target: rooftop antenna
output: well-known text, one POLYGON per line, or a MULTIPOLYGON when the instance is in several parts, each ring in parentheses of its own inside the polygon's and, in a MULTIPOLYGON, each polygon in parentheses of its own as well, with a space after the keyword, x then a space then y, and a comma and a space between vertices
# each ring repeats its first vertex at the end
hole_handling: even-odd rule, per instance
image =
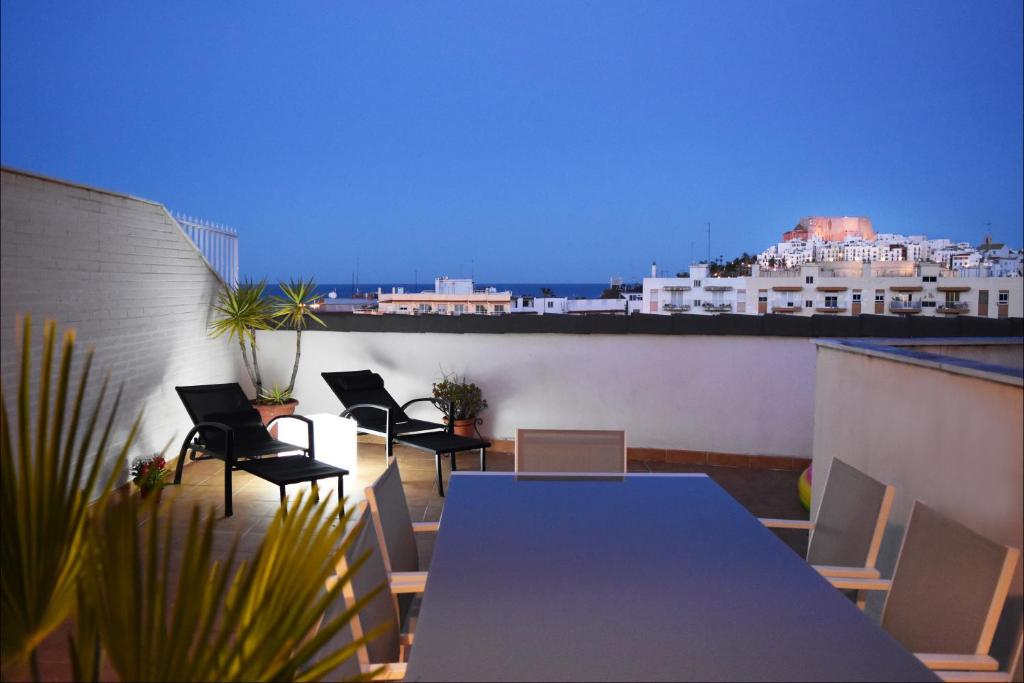
POLYGON ((706 221, 707 231, 707 263, 711 264, 711 223, 706 221))

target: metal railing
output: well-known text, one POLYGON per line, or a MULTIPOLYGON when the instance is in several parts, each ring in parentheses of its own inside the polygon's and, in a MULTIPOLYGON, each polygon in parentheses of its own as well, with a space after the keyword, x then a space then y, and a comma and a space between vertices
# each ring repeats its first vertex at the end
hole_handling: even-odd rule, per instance
POLYGON ((201 252, 208 263, 226 283, 233 287, 238 285, 239 275, 238 234, 235 230, 218 224, 182 214, 173 214, 174 218, 182 230, 201 252))
POLYGON ((732 310, 732 303, 717 303, 705 302, 702 306, 705 311, 712 312, 723 312, 732 310))
POLYGON ((969 310, 969 305, 967 302, 955 301, 947 301, 939 303, 939 310, 962 312, 969 310))
POLYGON ((907 301, 894 299, 890 301, 889 306, 892 311, 920 311, 922 306, 920 301, 907 301))
POLYGON ((663 310, 668 311, 686 311, 691 309, 691 306, 688 304, 681 304, 667 303, 662 306, 663 310))

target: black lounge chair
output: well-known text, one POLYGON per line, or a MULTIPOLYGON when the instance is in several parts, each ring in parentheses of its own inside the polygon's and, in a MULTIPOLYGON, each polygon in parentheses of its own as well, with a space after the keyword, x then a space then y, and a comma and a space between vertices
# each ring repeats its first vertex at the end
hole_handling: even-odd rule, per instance
POLYGON ((317 480, 336 477, 338 481, 338 500, 343 498, 343 478, 349 471, 315 460, 313 421, 299 415, 286 415, 275 417, 265 426, 238 383, 175 387, 194 425, 183 442, 176 466, 174 484, 180 484, 187 450, 192 460, 215 458, 224 460, 225 517, 233 514, 231 477, 234 469, 245 471, 278 485, 282 502, 285 498, 285 485, 309 481, 315 489, 317 480), (275 421, 284 418, 297 419, 307 424, 308 448, 273 439, 268 429, 275 421), (300 451, 302 455, 280 455, 300 451))
POLYGON ((434 453, 439 496, 444 496, 444 487, 441 472, 441 455, 451 455, 451 470, 457 471, 456 452, 480 449, 481 471, 486 468, 486 450, 491 442, 459 436, 453 433, 454 420, 449 419, 447 424, 410 418, 405 411, 411 405, 421 402, 430 402, 448 419, 454 411, 450 401, 431 397, 416 398, 399 405, 386 389, 381 376, 369 370, 342 372, 325 372, 321 374, 345 408, 340 417, 355 419, 358 433, 369 434, 384 437, 386 446, 386 466, 391 463, 394 442, 417 449, 434 453))

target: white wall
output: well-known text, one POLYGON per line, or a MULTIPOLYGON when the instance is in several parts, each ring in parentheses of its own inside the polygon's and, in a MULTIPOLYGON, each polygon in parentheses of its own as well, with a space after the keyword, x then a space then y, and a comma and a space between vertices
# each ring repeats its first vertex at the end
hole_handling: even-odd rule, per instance
MULTIPOLYGON (((626 429, 630 446, 745 454, 810 457, 812 435, 814 347, 806 338, 640 335, 367 333, 356 332, 307 331, 302 336, 302 360, 295 389, 301 413, 340 412, 341 405, 320 376, 323 371, 372 369, 384 376, 387 387, 399 402, 426 395, 444 372, 464 374, 481 387, 491 407, 483 413, 482 433, 495 438, 512 438, 517 427, 626 429)), ((294 332, 259 333, 260 357, 266 383, 286 383, 294 352, 294 332)))
POLYGON ((89 344, 97 347, 87 405, 91 408, 98 393, 103 370, 111 370, 111 387, 124 386, 122 406, 110 453, 120 446, 137 411, 145 406, 145 420, 132 455, 151 454, 161 449, 172 436, 179 442, 191 424, 174 391, 174 385, 238 380, 236 351, 223 342, 208 339, 205 332, 211 302, 221 282, 160 204, 4 169, 0 173, 0 263, 2 267, 0 314, 3 386, 11 398, 18 384, 18 343, 15 339, 15 316, 31 312, 38 341, 44 319, 57 319, 61 328, 74 327, 78 333, 79 360, 89 344))

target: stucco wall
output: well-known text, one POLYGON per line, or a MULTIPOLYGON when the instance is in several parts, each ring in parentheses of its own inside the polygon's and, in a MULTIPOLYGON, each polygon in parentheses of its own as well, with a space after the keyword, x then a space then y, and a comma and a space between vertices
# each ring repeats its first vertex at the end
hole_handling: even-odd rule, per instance
MULTIPOLYGON (((831 348, 819 348, 817 353, 816 394, 813 453, 814 467, 812 519, 816 512, 832 458, 837 457, 897 489, 893 509, 879 557, 879 568, 883 576, 891 576, 905 526, 915 498, 997 542, 1022 548, 1022 481, 1024 390, 1018 386, 831 348)), ((1004 655, 1020 625, 1022 574, 1018 566, 1004 623, 998 637, 1004 655)), ((872 605, 877 612, 880 600, 872 605)))
MULTIPOLYGON (((398 402, 430 394, 431 384, 446 372, 464 374, 481 387, 490 406, 483 415, 482 433, 495 438, 512 438, 517 427, 626 429, 629 446, 746 454, 809 457, 812 437, 814 348, 807 338, 630 335, 381 333, 313 331, 303 333, 302 359, 295 391, 303 412, 339 412, 342 407, 319 374, 324 371, 372 369, 380 373, 398 402)), ((294 333, 277 331, 258 334, 265 383, 286 383, 294 352, 294 333)))
POLYGON ((80 361, 88 344, 96 347, 91 387, 87 397, 87 409, 94 405, 103 371, 111 370, 111 387, 124 386, 123 406, 113 437, 112 452, 123 443, 127 429, 139 409, 145 407, 144 422, 133 455, 150 454, 160 450, 171 437, 181 440, 190 423, 174 391, 174 385, 237 380, 236 354, 224 342, 207 339, 205 330, 211 303, 221 282, 160 204, 4 169, 0 174, 0 262, 3 272, 0 299, 3 386, 12 397, 18 382, 18 344, 15 340, 15 316, 31 312, 38 342, 44 318, 56 319, 62 328, 77 328, 80 361))

